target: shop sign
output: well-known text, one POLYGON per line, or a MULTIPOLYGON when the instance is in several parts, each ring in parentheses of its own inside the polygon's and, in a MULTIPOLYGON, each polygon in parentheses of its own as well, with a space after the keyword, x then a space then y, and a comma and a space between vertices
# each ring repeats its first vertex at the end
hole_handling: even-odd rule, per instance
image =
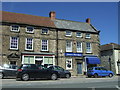
POLYGON ((65 56, 76 56, 80 57, 84 54, 80 53, 65 53, 65 56))

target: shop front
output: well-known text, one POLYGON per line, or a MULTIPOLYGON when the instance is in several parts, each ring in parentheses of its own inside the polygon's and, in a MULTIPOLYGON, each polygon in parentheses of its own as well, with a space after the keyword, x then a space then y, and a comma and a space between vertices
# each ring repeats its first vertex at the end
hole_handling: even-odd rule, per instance
POLYGON ((86 55, 84 56, 85 62, 85 72, 87 72, 87 69, 91 67, 96 67, 99 63, 100 65, 100 60, 97 56, 93 55, 86 55))
POLYGON ((46 65, 46 66, 49 65, 55 65, 55 55, 52 53, 37 53, 27 52, 23 52, 22 55, 22 64, 33 64, 46 65))

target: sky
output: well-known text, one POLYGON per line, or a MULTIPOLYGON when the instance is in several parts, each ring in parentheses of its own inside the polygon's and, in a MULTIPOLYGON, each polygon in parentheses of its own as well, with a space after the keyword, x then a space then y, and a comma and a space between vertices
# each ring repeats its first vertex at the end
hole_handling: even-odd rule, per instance
POLYGON ((71 20, 74 21, 85 22, 87 18, 90 18, 91 20, 91 24, 98 30, 100 30, 100 39, 101 45, 111 43, 117 43, 118 45, 118 3, 116 2, 2 2, 2 10, 5 11, 19 13, 34 15, 39 16, 49 17, 49 12, 51 11, 55 11, 56 13, 56 18, 59 19, 71 20))

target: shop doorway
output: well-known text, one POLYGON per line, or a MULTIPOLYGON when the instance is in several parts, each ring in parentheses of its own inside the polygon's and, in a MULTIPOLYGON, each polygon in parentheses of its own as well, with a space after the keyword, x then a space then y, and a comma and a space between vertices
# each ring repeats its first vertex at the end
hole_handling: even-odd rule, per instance
POLYGON ((82 63, 77 63, 77 72, 78 74, 82 74, 82 63))

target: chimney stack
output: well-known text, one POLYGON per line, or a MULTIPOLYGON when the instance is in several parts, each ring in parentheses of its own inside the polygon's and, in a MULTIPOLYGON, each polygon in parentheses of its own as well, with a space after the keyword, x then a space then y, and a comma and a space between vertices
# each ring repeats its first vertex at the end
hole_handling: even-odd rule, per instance
POLYGON ((90 18, 87 18, 86 21, 86 23, 90 24, 90 18))
POLYGON ((56 17, 56 12, 55 11, 51 11, 49 14, 49 17, 52 19, 50 20, 54 20, 56 17))

